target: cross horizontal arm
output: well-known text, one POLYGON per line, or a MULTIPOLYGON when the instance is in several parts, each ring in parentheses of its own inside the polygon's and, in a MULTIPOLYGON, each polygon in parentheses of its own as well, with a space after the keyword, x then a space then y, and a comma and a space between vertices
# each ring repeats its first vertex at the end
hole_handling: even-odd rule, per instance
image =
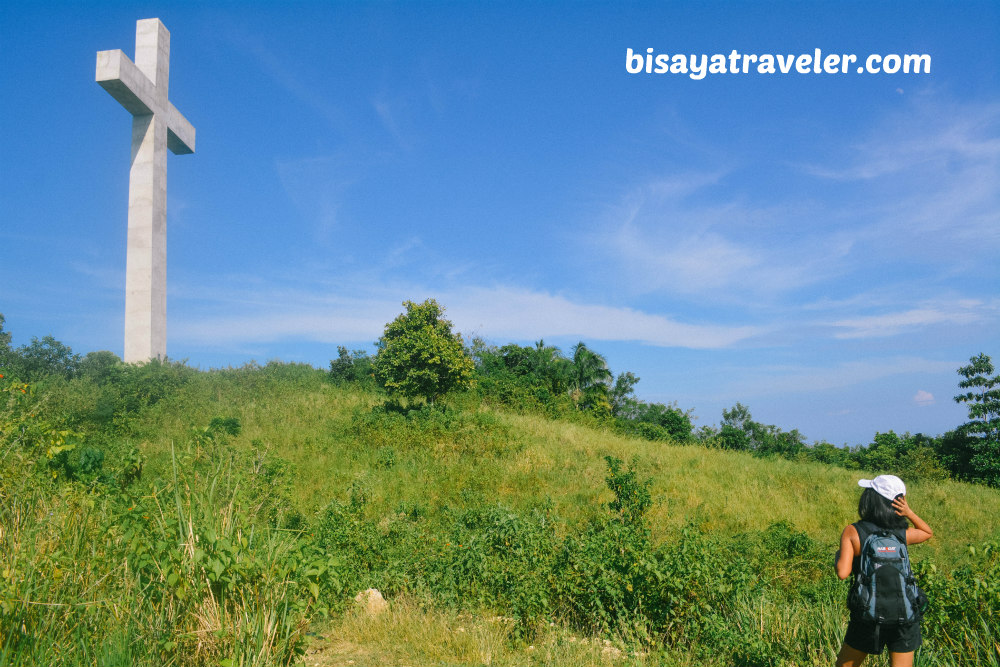
POLYGON ((168 102, 167 119, 168 134, 167 139, 167 146, 175 155, 190 154, 195 152, 195 128, 176 108, 173 104, 168 102))
POLYGON ((108 50, 97 53, 96 81, 129 112, 134 116, 146 115, 160 113, 164 113, 168 128, 167 147, 175 154, 189 154, 195 151, 195 129, 187 119, 167 100, 166 109, 158 108, 155 86, 121 50, 108 50))
POLYGON ((156 97, 154 85, 121 50, 99 51, 97 55, 96 81, 106 90, 127 110, 134 116, 151 114, 155 112, 156 97))

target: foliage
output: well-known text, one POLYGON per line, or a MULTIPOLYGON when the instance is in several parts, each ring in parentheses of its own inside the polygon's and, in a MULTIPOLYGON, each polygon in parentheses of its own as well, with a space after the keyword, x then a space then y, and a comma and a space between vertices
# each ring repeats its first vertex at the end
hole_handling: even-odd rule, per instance
POLYGON ((683 411, 675 404, 649 403, 632 399, 626 399, 619 410, 616 422, 620 430, 626 433, 640 436, 648 440, 664 440, 684 443, 691 440, 693 428, 690 411, 683 411))
MULTIPOLYGON (((256 523, 254 507, 240 500, 240 467, 223 464, 233 456, 223 440, 238 431, 238 422, 225 417, 196 432, 186 453, 174 458, 173 477, 136 490, 118 485, 83 485, 77 480, 32 469, 34 460, 47 445, 45 405, 17 389, 14 404, 7 400, 0 412, 0 572, 0 664, 234 664, 257 665, 289 664, 301 654, 308 616, 324 608, 323 595, 340 595, 338 564, 308 541, 289 539, 256 523)), ((98 467, 103 458, 84 447, 79 470, 98 467)))
POLYGON ((45 336, 40 340, 33 336, 31 343, 14 349, 9 348, 10 334, 2 333, 2 321, 0 321, 0 368, 9 375, 30 382, 36 382, 51 376, 71 378, 76 375, 81 360, 79 355, 73 353, 72 349, 51 336, 45 336))
POLYGON ((338 357, 330 362, 329 378, 336 384, 355 383, 362 386, 369 387, 374 387, 374 378, 371 359, 365 350, 357 350, 349 351, 343 346, 337 346, 338 357))
POLYGON ((969 558, 967 563, 946 573, 942 571, 931 561, 922 561, 915 564, 915 575, 930 600, 923 625, 926 639, 932 645, 931 664, 940 664, 951 656, 963 655, 963 664, 994 665, 1000 662, 996 647, 1000 639, 1000 543, 990 542, 982 545, 968 547, 969 558))
POLYGON ((971 450, 968 462, 970 476, 995 487, 1000 487, 1000 375, 994 375, 994 367, 989 356, 982 353, 970 358, 970 364, 959 368, 958 372, 964 379, 959 382, 959 387, 968 391, 955 397, 956 402, 967 404, 969 421, 960 427, 959 431, 967 437, 965 444, 971 450))
POLYGON ((400 394, 406 397, 420 397, 431 403, 452 390, 467 388, 472 385, 474 363, 465 351, 460 334, 453 333, 451 322, 443 318, 443 309, 431 298, 419 304, 408 301, 402 303, 407 311, 386 325, 383 335, 376 344, 378 351, 372 362, 372 369, 377 380, 391 394, 400 394))
POLYGON ((748 408, 738 402, 732 409, 724 410, 717 442, 722 448, 738 451, 748 451, 760 456, 778 455, 793 459, 805 449, 804 440, 801 434, 795 429, 789 432, 784 432, 776 426, 763 424, 753 420, 748 408))
POLYGON ((5 317, 0 312, 0 370, 6 369, 9 371, 11 349, 10 344, 12 340, 12 334, 4 331, 5 317))
POLYGON ((610 400, 612 373, 608 368, 604 357, 590 349, 581 341, 576 344, 573 349, 572 366, 572 373, 570 377, 571 396, 581 409, 590 410, 603 415, 611 415, 612 407, 610 400))
MULTIPOLYGON (((508 646, 536 645, 548 632, 593 633, 638 664, 776 666, 830 664, 843 636, 845 587, 831 573, 830 513, 813 500, 811 490, 852 475, 827 468, 689 447, 661 447, 609 434, 609 429, 645 428, 667 443, 691 433, 689 416, 674 406, 641 403, 626 393, 610 417, 572 403, 569 386, 537 369, 566 366, 539 346, 475 349, 480 392, 454 396, 445 405, 402 405, 306 365, 275 363, 204 372, 178 364, 123 365, 111 352, 84 356, 72 378, 53 374, 34 384, 0 377, 0 664, 286 665, 300 658, 309 622, 328 615, 349 619, 353 594, 370 586, 384 591, 396 615, 404 599, 420 610, 441 610, 454 627, 477 614, 504 628, 508 646), (486 407, 499 405, 500 390, 514 399, 535 396, 531 409, 576 421, 561 424, 486 407), (766 484, 766 511, 747 500, 766 484)), ((850 449, 823 443, 773 452, 765 443, 775 432, 754 427, 748 410, 732 414, 728 425, 745 435, 749 453, 862 468, 875 465, 919 481, 915 492, 931 501, 932 520, 948 516, 948 538, 916 551, 914 565, 932 600, 917 665, 995 664, 1000 610, 997 532, 982 517, 998 502, 995 490, 938 482, 947 438, 881 432, 866 446, 850 449), (974 534, 976 548, 957 555, 953 543, 974 534)), ((551 659, 537 652, 516 664, 551 659)))
POLYGON ((914 435, 908 434, 900 436, 890 431, 886 433, 877 433, 870 444, 866 447, 859 448, 851 454, 850 462, 853 467, 879 474, 894 474, 909 481, 926 480, 940 480, 948 477, 948 473, 937 457, 933 440, 919 433, 914 435))
POLYGON ((615 379, 614 385, 610 389, 608 397, 611 405, 611 411, 613 415, 617 417, 622 416, 622 413, 630 409, 632 405, 636 402, 634 398, 634 388, 641 379, 630 372, 625 372, 618 375, 615 379))

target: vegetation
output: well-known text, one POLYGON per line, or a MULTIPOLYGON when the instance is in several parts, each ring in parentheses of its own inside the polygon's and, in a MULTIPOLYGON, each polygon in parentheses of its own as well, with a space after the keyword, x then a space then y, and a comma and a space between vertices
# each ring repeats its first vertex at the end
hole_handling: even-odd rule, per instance
POLYGON ((280 665, 308 659, 307 664, 487 664, 816 665, 832 663, 846 623, 846 588, 829 567, 840 530, 855 514, 857 467, 902 474, 911 488, 911 501, 934 527, 937 538, 911 554, 931 602, 919 665, 997 665, 1000 619, 1000 492, 952 480, 938 458, 940 438, 879 433, 868 446, 850 449, 809 444, 757 423, 742 405, 729 411, 722 429, 693 434, 686 414, 674 406, 641 403, 603 372, 589 384, 578 382, 567 357, 547 346, 493 348, 473 341, 476 387, 403 407, 374 389, 367 354, 342 351, 327 372, 299 364, 272 363, 203 372, 170 361, 128 366, 109 353, 88 353, 66 374, 57 353, 50 372, 28 382, 3 365, 0 380, 0 664, 280 665), (352 605, 354 594, 372 586, 389 598, 390 611, 373 617, 352 605), (768 438, 800 445, 775 451, 768 438))
POLYGON ((958 369, 958 373, 964 378, 959 384, 959 388, 971 390, 955 397, 956 402, 968 404, 968 414, 970 421, 960 427, 959 432, 964 438, 966 456, 961 457, 968 477, 981 480, 991 485, 1000 487, 1000 375, 993 376, 994 370, 990 357, 983 353, 971 358, 969 365, 958 369))
POLYGON ((443 309, 431 298, 422 303, 404 302, 406 312, 386 325, 383 335, 376 344, 378 351, 371 365, 376 378, 389 394, 400 394, 408 398, 421 397, 431 403, 448 392, 469 387, 472 380, 473 362, 465 352, 461 336, 452 332, 451 322, 443 318, 443 309))

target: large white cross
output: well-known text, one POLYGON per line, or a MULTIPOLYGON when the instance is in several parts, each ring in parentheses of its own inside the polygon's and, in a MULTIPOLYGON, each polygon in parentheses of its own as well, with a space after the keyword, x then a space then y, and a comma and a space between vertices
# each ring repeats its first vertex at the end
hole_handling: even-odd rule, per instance
POLYGON ((134 64, 120 49, 97 52, 96 81, 133 115, 128 220, 124 362, 138 362, 166 357, 166 153, 168 148, 175 154, 193 153, 195 148, 195 129, 168 100, 169 58, 169 33, 158 18, 137 21, 134 64))

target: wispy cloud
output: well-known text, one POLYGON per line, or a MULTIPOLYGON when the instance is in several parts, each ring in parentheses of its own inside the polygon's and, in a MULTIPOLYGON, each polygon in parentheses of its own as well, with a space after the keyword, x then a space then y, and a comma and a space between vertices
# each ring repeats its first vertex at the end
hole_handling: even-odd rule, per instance
POLYGON ((947 160, 977 161, 993 162, 1000 154, 1000 138, 997 134, 1000 117, 1000 103, 962 104, 948 102, 932 90, 914 98, 913 103, 888 116, 873 128, 871 136, 848 145, 849 157, 847 163, 835 167, 817 163, 804 167, 816 176, 838 180, 866 180, 911 170, 930 164, 942 167, 947 160))
POLYGON ((331 101, 331 96, 326 94, 327 88, 321 72, 308 72, 279 50, 268 47, 265 39, 231 20, 226 20, 219 23, 224 28, 215 35, 228 41, 237 51, 246 53, 256 61, 261 71, 286 91, 303 107, 311 110, 321 116, 332 126, 342 131, 347 129, 349 125, 347 116, 339 106, 331 101))
POLYGON ((277 161, 276 167, 282 187, 299 212, 303 220, 313 228, 315 240, 328 244, 337 228, 341 226, 341 210, 348 191, 367 171, 368 165, 345 155, 325 155, 277 161))
POLYGON ((724 396, 736 395, 749 398, 787 393, 807 394, 862 385, 869 385, 885 378, 903 375, 953 373, 956 366, 955 361, 941 361, 909 356, 842 362, 825 366, 761 366, 753 368, 753 373, 727 387, 724 396))
POLYGON ((728 347, 761 332, 760 328, 747 326, 724 326, 680 322, 664 315, 648 313, 630 308, 600 304, 575 302, 563 296, 511 287, 463 289, 448 296, 457 325, 487 332, 493 337, 520 339, 546 337, 571 336, 597 340, 636 341, 655 346, 707 349, 728 347))
POLYGON ((907 310, 845 319, 833 322, 833 326, 841 330, 834 335, 838 338, 866 338, 897 335, 902 332, 938 324, 963 325, 981 320, 988 314, 996 310, 996 306, 973 300, 964 300, 954 303, 937 303, 907 310))
POLYGON ((199 303, 191 306, 192 317, 172 323, 171 336, 190 343, 230 345, 285 340, 305 340, 328 343, 373 340, 380 335, 385 324, 402 311, 402 299, 420 300, 431 296, 447 307, 447 315, 459 331, 479 334, 492 340, 530 340, 540 338, 575 337, 591 340, 635 341, 655 346, 707 349, 729 347, 760 332, 758 328, 742 326, 731 327, 678 321, 668 316, 612 305, 576 302, 567 297, 516 287, 466 287, 438 290, 415 286, 375 287, 354 281, 320 289, 318 285, 278 290, 254 291, 250 301, 245 287, 220 290, 211 296, 202 286, 199 303), (352 294, 348 297, 320 296, 324 294, 352 294))
POLYGON ((848 251, 851 244, 826 233, 804 233, 800 218, 806 211, 782 203, 762 208, 718 186, 722 173, 690 173, 635 186, 599 222, 599 226, 588 235, 589 251, 607 259, 633 293, 661 292, 669 295, 734 300, 749 294, 780 294, 817 282, 830 274, 831 262, 848 251), (826 252, 821 255, 805 251, 820 236, 826 252))
POLYGON ((961 247, 972 258, 986 250, 1000 247, 1000 103, 955 103, 929 90, 903 108, 876 123, 869 136, 859 139, 828 164, 817 163, 804 166, 802 170, 820 178, 870 187, 856 193, 866 204, 876 231, 885 239, 892 238, 902 249, 913 250, 925 247, 932 259, 941 255, 947 243, 964 243, 975 238, 978 247, 961 247))
POLYGON ((933 394, 924 390, 918 390, 913 398, 914 403, 922 407, 933 405, 935 402, 935 398, 933 394))

